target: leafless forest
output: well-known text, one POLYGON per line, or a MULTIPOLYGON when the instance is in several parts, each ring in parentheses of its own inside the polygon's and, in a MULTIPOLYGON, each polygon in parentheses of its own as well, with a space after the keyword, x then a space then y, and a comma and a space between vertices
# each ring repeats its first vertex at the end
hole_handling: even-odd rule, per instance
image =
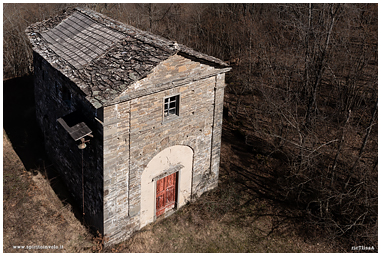
MULTIPOLYGON (((378 82, 378 4, 372 4, 115 4, 81 4, 122 22, 147 30, 228 62, 233 68, 226 78, 227 83, 224 113, 224 133, 230 132, 243 141, 250 156, 256 159, 257 166, 245 169, 248 179, 241 182, 255 193, 262 194, 266 190, 254 189, 255 180, 251 174, 264 172, 274 174, 272 200, 280 201, 302 219, 304 227, 311 232, 321 229, 321 234, 349 245, 378 246, 377 228, 378 212, 378 153, 377 148, 378 82)), ((73 5, 69 4, 4 4, 3 73, 5 79, 24 76, 32 72, 32 51, 24 31, 29 24, 45 19, 73 5)))

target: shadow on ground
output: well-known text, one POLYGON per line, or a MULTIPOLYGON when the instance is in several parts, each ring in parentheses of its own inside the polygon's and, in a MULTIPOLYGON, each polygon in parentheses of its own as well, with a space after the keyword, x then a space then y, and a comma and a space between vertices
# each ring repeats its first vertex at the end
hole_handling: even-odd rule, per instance
MULTIPOLYGON (((206 212, 199 216, 206 216, 214 213, 216 218, 220 212, 221 221, 227 212, 238 212, 227 223, 239 223, 239 225, 251 225, 252 221, 264 216, 271 216, 272 222, 271 229, 265 236, 278 231, 279 227, 292 226, 297 222, 299 218, 284 199, 284 192, 278 185, 278 179, 282 177, 282 163, 287 160, 287 156, 278 152, 275 152, 271 145, 265 141, 255 137, 248 138, 238 131, 233 129, 224 122, 222 138, 223 148, 230 149, 221 152, 220 184, 218 189, 213 192, 216 197, 209 202, 204 200, 205 207, 202 207, 206 212), (264 207, 256 207, 260 201, 271 202, 264 207), (264 156, 270 156, 272 164, 268 165, 264 156)), ((33 75, 4 81, 3 85, 4 129, 15 151, 25 166, 26 170, 34 174, 40 173, 48 179, 54 191, 63 203, 72 205, 76 218, 82 220, 80 209, 68 193, 66 188, 49 160, 44 148, 44 139, 36 121, 34 97, 33 75)), ((197 211, 203 211, 199 207, 197 211)))
POLYGON ((242 184, 244 188, 249 190, 259 198, 271 200, 278 203, 284 203, 285 201, 283 189, 279 185, 279 179, 285 174, 286 170, 284 165, 287 160, 287 156, 285 154, 274 149, 272 145, 260 138, 252 136, 243 136, 240 132, 235 129, 231 129, 228 125, 224 125, 222 137, 222 142, 230 145, 232 155, 236 156, 236 158, 229 161, 229 169, 236 183, 242 184))
POLYGON ((57 195, 64 204, 70 204, 76 217, 80 220, 82 219, 81 211, 73 199, 48 158, 44 146, 44 139, 42 133, 37 124, 35 113, 35 105, 33 79, 33 75, 26 76, 3 81, 3 123, 4 129, 11 143, 13 148, 23 163, 25 169, 35 175, 39 172, 49 181, 53 189, 57 195))
POLYGON ((272 220, 272 227, 268 235, 287 226, 302 232, 303 227, 298 227, 304 217, 298 206, 293 201, 289 199, 283 186, 285 176, 287 172, 286 166, 287 166, 288 157, 285 153, 275 149, 273 146, 263 139, 253 136, 248 136, 231 126, 229 122, 225 122, 222 135, 222 143, 228 145, 229 153, 222 153, 220 171, 222 175, 227 171, 226 175, 239 195, 245 198, 237 207, 235 211, 245 211, 241 214, 237 214, 237 221, 242 223, 239 218, 253 217, 258 218, 265 216, 271 216, 272 220), (259 200, 272 206, 265 210, 261 208, 249 207, 251 205, 258 204, 259 200), (250 208, 250 213, 244 210, 248 207, 250 208))

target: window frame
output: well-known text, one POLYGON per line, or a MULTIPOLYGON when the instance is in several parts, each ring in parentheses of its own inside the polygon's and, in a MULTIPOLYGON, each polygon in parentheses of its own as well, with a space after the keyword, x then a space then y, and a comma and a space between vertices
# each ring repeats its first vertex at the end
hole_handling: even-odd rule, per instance
POLYGON ((169 121, 178 118, 180 115, 180 111, 181 97, 180 93, 176 93, 176 94, 169 95, 164 97, 163 100, 163 110, 162 112, 163 122, 169 121), (171 107, 171 103, 173 103, 176 105, 172 107, 171 107), (168 102, 165 101, 168 100, 168 102), (174 114, 173 112, 174 109, 174 114), (172 114, 171 112, 172 110, 172 114))

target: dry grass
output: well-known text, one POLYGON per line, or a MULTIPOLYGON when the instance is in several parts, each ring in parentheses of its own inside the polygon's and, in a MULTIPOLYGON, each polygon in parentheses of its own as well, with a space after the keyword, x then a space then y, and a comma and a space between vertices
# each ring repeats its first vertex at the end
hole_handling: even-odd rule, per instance
POLYGON ((160 220, 145 227, 134 235, 128 240, 105 250, 107 252, 128 252, 139 253, 143 252, 160 253, 202 253, 207 252, 216 253, 269 252, 273 253, 282 252, 335 252, 339 249, 323 241, 307 239, 299 236, 297 229, 293 226, 295 222, 291 221, 280 212, 278 208, 273 206, 270 201, 253 196, 236 182, 228 172, 228 165, 236 155, 229 144, 225 143, 222 148, 222 162, 220 183, 218 188, 203 195, 196 201, 184 207, 165 219, 160 220))
MULTIPOLYGON (((97 4, 89 6, 117 19, 148 30, 148 17, 163 21, 153 23, 152 32, 169 37, 211 55, 230 60, 237 65, 227 74, 235 88, 247 80, 253 82, 253 95, 242 96, 241 113, 237 113, 236 131, 242 134, 247 133, 255 139, 251 148, 235 142, 242 139, 227 134, 225 125, 219 187, 164 220, 149 225, 125 242, 105 250, 100 245, 101 238, 92 240, 86 230, 74 216, 68 204, 63 204, 51 189, 49 182, 38 175, 33 177, 30 173, 37 173, 38 159, 44 158, 42 138, 36 135, 37 126, 34 119, 33 87, 30 82, 22 79, 15 79, 4 87, 4 127, 13 145, 4 137, 3 207, 4 211, 4 252, 26 251, 12 249, 12 245, 47 245, 51 243, 64 245, 62 252, 91 251, 148 252, 323 252, 350 251, 350 248, 342 248, 331 241, 317 240, 324 233, 317 228, 301 226, 297 210, 292 211, 290 206, 279 203, 281 192, 276 186, 285 176, 283 170, 285 161, 271 153, 271 144, 274 138, 265 134, 275 134, 282 123, 274 119, 271 107, 262 99, 265 91, 273 103, 278 103, 275 96, 282 98, 271 90, 258 90, 263 86, 276 88, 271 79, 290 77, 289 83, 295 84, 298 80, 298 71, 302 70, 303 62, 281 52, 291 52, 292 40, 286 37, 282 19, 275 16, 278 7, 274 6, 266 10, 263 5, 254 6, 237 4, 226 7, 215 5, 174 5, 165 19, 160 10, 167 10, 167 6, 151 5, 116 5, 97 4), (253 23, 242 26, 242 22, 234 22, 240 8, 260 11, 261 15, 253 15, 253 23), (251 110, 256 123, 252 128, 241 116, 247 116, 246 107, 251 110), (279 42, 287 45, 282 51, 280 43, 271 41, 282 39, 282 33, 285 38, 279 42), (225 26, 214 26, 220 22, 227 22, 225 26), (250 32, 250 40, 238 40, 246 37, 250 32), (219 39, 227 44, 222 46, 219 39), (205 31, 204 36, 198 30, 205 31), (250 63, 259 65, 255 68, 250 63)), ((339 31, 336 44, 350 50, 347 55, 338 50, 332 57, 333 61, 330 65, 339 76, 333 79, 330 75, 324 76, 318 104, 324 121, 328 115, 332 120, 318 125, 314 135, 322 140, 313 139, 310 143, 321 143, 339 138, 342 130, 336 123, 342 123, 346 115, 333 113, 340 108, 341 90, 351 86, 342 79, 356 81, 358 75, 358 92, 365 100, 352 113, 351 122, 339 160, 342 165, 354 162, 363 140, 370 117, 369 113, 375 97, 366 96, 378 93, 372 87, 376 84, 377 59, 372 52, 377 52, 377 5, 347 5, 351 27, 339 31), (357 59, 369 62, 361 73, 356 71, 357 59), (345 39, 360 41, 365 43, 347 44, 345 39), (340 82, 336 91, 332 91, 335 79, 340 82), (356 16, 356 9, 361 10, 361 16, 356 16)), ((28 24, 46 18, 62 8, 67 4, 5 4, 4 9, 4 34, 10 47, 4 53, 4 71, 6 77, 12 77, 29 72, 31 50, 27 47, 24 29, 28 24)), ((377 127, 374 127, 367 149, 358 165, 365 169, 373 165, 376 171, 377 141, 377 127)), ((332 143, 329 147, 323 147, 321 153, 332 163, 338 147, 332 143)), ((227 93, 225 103, 233 104, 236 99, 227 93)), ((377 187, 377 183, 367 182, 370 188, 377 187)), ((290 139, 297 138, 296 134, 289 132, 290 139)), ((361 170, 355 173, 367 176, 361 170)), ((377 180, 376 172, 371 178, 377 180)))
POLYGON ((90 234, 74 215, 69 204, 64 205, 56 195, 48 182, 39 172, 34 177, 31 172, 27 172, 18 156, 14 151, 11 144, 4 131, 3 132, 3 221, 3 252, 90 252, 93 245, 90 234), (27 246, 53 246, 55 245, 60 249, 26 249, 27 246), (14 246, 25 246, 24 249, 14 248, 14 246))
MULTIPOLYGON (((4 132, 3 141, 4 163, 4 239, 3 244, 5 252, 91 252, 95 251, 108 252, 219 252, 332 252, 336 249, 321 243, 306 241, 297 234, 287 220, 282 225, 277 224, 278 217, 274 214, 275 208, 263 199, 254 199, 248 194, 242 193, 226 171, 228 158, 224 158, 221 169, 221 180, 219 188, 205 194, 195 202, 184 207, 172 215, 149 225, 133 235, 130 239, 113 247, 102 249, 94 243, 94 239, 74 216, 69 204, 65 205, 58 199, 47 180, 39 173, 35 176, 27 172, 4 132), (12 247, 18 245, 22 246, 51 245, 63 246, 63 249, 34 250, 18 249, 12 247)), ((223 144, 223 155, 234 156, 230 145, 223 144)))
MULTIPOLYGON (((101 237, 94 238, 74 215, 73 210, 60 193, 52 190, 60 182, 43 178, 40 173, 51 179, 53 177, 46 174, 41 162, 47 162, 43 153, 43 142, 33 115, 34 101, 27 95, 33 95, 30 79, 15 79, 4 84, 4 97, 3 176, 4 196, 3 207, 4 237, 3 244, 4 252, 329 252, 344 251, 334 244, 318 240, 314 234, 302 233, 298 224, 299 218, 287 210, 288 206, 283 206, 267 196, 272 196, 273 179, 270 166, 277 166, 278 162, 274 159, 266 165, 260 155, 247 150, 243 142, 234 136, 225 122, 223 130, 223 138, 219 184, 218 188, 203 195, 199 199, 177 211, 172 215, 149 225, 133 235, 129 240, 112 247, 104 249, 101 245, 101 237), (63 245, 64 250, 39 250, 13 249, 17 246, 37 245, 63 245)), ((267 148, 264 142, 257 147, 267 148)))

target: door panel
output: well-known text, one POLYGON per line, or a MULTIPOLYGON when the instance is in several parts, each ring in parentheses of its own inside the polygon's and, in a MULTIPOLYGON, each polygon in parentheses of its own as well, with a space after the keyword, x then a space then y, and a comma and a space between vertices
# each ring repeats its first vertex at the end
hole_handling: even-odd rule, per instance
POLYGON ((160 216, 162 214, 167 210, 171 209, 175 206, 176 196, 176 185, 177 173, 173 173, 173 174, 167 176, 157 181, 156 188, 156 216, 160 216))

